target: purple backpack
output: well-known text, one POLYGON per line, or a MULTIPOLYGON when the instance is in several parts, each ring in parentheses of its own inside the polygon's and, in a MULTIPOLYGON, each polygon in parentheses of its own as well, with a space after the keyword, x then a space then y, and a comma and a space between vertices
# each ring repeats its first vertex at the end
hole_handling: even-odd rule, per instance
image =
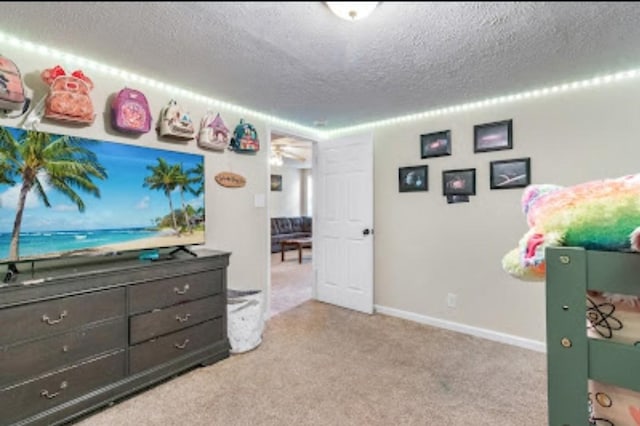
POLYGON ((131 133, 146 133, 150 131, 151 127, 151 112, 145 95, 139 91, 125 87, 125 88, 119 91, 112 103, 112 124, 113 128, 122 132, 131 133))

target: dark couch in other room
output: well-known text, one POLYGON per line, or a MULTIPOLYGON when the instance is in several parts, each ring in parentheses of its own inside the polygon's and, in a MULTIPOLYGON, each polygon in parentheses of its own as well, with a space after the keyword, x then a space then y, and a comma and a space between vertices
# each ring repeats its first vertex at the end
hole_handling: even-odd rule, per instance
MULTIPOLYGON (((312 237, 312 217, 303 216, 301 217, 279 217, 271 218, 271 253, 281 251, 281 247, 280 242, 287 239, 304 238, 308 238, 312 237)), ((288 246, 287 249, 296 249, 292 246, 288 246)))

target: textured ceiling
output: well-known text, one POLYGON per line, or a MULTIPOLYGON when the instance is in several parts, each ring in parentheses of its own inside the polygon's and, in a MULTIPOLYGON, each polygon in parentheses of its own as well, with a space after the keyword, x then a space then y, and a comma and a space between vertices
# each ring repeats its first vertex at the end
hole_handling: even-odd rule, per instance
POLYGON ((327 121, 326 129, 397 116, 632 68, 640 67, 640 6, 631 2, 528 3, 476 2, 382 2, 368 19, 351 23, 335 17, 322 2, 3 2, 0 17, 0 30, 20 38, 84 56, 222 100, 311 126, 316 121, 327 121))

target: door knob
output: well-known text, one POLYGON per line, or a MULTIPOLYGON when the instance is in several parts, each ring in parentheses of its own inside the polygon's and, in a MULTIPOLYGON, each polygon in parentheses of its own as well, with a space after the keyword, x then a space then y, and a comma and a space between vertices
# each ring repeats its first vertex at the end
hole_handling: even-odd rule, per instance
POLYGON ((366 236, 370 234, 370 230, 368 229, 364 229, 362 232, 364 236, 366 236))

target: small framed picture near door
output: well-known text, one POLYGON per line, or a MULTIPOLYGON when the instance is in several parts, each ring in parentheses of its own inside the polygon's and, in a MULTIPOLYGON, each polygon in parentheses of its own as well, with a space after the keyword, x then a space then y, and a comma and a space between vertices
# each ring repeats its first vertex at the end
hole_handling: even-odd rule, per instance
POLYGON ((474 126, 474 153, 512 149, 512 120, 507 120, 503 121, 483 124, 474 126))
POLYGON ((421 165, 419 166, 412 166, 399 168, 399 192, 428 191, 428 165, 421 165))
POLYGON ((530 184, 530 158, 521 158, 519 159, 515 159, 496 161, 492 161, 490 164, 490 189, 501 189, 520 188, 525 187, 530 184))
POLYGON ((447 196, 450 195, 475 195, 476 191, 475 178, 476 169, 460 169, 458 170, 445 170, 442 172, 443 180, 443 195, 447 196))
POLYGON ((445 156, 451 155, 451 130, 443 131, 420 135, 421 147, 421 158, 427 158, 445 156))
POLYGON ((282 191, 282 175, 271 175, 271 191, 282 191))

